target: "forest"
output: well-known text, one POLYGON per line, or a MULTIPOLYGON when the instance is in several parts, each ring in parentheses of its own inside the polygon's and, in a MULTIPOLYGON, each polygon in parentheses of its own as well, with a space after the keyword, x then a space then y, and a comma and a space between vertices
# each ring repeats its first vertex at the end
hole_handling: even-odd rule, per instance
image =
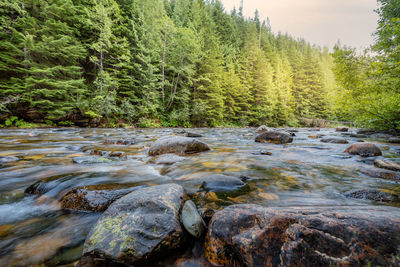
POLYGON ((219 0, 0 0, 0 123, 2 127, 69 126, 113 127, 133 125, 140 127, 212 127, 225 126, 238 127, 265 124, 272 127, 285 126, 300 126, 304 118, 354 122, 355 126, 382 129, 400 130, 400 0, 380 0, 378 29, 375 34, 376 43, 369 50, 361 52, 353 48, 337 44, 333 52, 287 34, 274 33, 269 20, 263 21, 257 11, 252 19, 243 16, 243 6, 228 13, 219 0))

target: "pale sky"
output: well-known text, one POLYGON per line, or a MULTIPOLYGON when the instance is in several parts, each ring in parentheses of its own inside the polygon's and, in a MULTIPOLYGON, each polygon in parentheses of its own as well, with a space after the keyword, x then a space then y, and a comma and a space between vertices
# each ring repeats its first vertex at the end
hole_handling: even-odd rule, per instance
MULTIPOLYGON (((247 17, 254 17, 255 10, 258 9, 262 20, 269 17, 271 22, 272 31, 276 33, 280 32, 289 34, 295 37, 301 37, 313 44, 324 46, 331 48, 336 44, 339 39, 342 44, 362 49, 366 48, 373 43, 374 39, 372 35, 376 31, 378 17, 374 10, 378 7, 377 0, 244 0, 244 15, 247 17)), ((235 7, 240 7, 240 0, 221 0, 229 13, 235 7)))

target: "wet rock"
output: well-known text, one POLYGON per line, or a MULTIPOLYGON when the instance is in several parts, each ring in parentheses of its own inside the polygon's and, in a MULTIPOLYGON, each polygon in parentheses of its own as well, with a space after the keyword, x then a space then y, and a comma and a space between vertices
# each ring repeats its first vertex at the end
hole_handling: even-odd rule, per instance
POLYGON ((29 186, 24 192, 26 194, 40 195, 48 192, 57 187, 59 184, 67 181, 73 177, 72 175, 57 175, 55 176, 49 177, 38 181, 29 186))
POLYGON ((201 211, 201 216, 204 221, 206 224, 207 225, 208 225, 216 211, 217 210, 215 210, 211 208, 202 208, 201 211))
POLYGON ((61 208, 65 209, 83 211, 102 212, 106 210, 114 201, 139 188, 127 188, 126 189, 127 185, 119 184, 110 184, 108 185, 97 185, 85 186, 72 189, 63 196, 61 200, 61 208))
POLYGON ((367 175, 371 177, 378 178, 386 179, 391 180, 400 180, 400 173, 393 172, 388 170, 388 171, 383 170, 373 168, 375 169, 364 169, 360 170, 361 173, 367 175))
POLYGON ((337 129, 336 127, 336 132, 348 132, 349 129, 346 127, 338 127, 337 129))
POLYGON ((0 158, 0 164, 2 163, 6 163, 15 162, 19 160, 19 158, 12 156, 3 156, 1 157, 0 158))
POLYGON ((270 155, 268 156, 272 155, 272 153, 268 151, 265 150, 261 150, 260 153, 262 155, 270 155))
POLYGON ((331 143, 342 144, 346 144, 350 143, 345 139, 337 138, 326 138, 319 140, 324 143, 331 143))
POLYGON ((179 221, 179 212, 183 205, 184 191, 181 186, 174 184, 167 184, 141 189, 133 192, 115 201, 102 215, 92 229, 86 239, 83 252, 85 256, 93 258, 101 257, 127 265, 148 264, 165 256, 181 247, 185 240, 184 232, 179 221))
POLYGON ((186 201, 183 207, 181 216, 182 222, 182 223, 187 231, 192 235, 197 238, 200 238, 204 232, 206 227, 205 223, 202 218, 199 214, 195 205, 192 200, 187 200, 189 201, 186 201))
POLYGON ((161 155, 156 159, 155 163, 161 165, 171 165, 176 163, 179 162, 186 160, 186 158, 178 156, 174 154, 163 154, 165 155, 161 155))
POLYGON ((398 264, 398 246, 400 242, 400 215, 398 208, 377 206, 343 207, 330 207, 268 208, 256 205, 234 205, 216 213, 210 223, 205 245, 207 258, 212 264, 230 266, 360 266, 371 265, 392 266, 398 264))
POLYGON ((274 131, 270 131, 262 133, 256 137, 255 141, 260 143, 271 142, 269 143, 282 144, 289 143, 293 142, 293 137, 292 137, 287 133, 278 132, 274 131))
POLYGON ((312 134, 314 135, 309 135, 308 138, 315 139, 316 139, 320 138, 324 136, 323 134, 312 134))
POLYGON ((190 138, 186 137, 172 136, 168 136, 158 139, 150 148, 148 154, 151 156, 161 155, 162 154, 173 153, 182 155, 202 152, 210 150, 208 145, 195 139, 190 138))
POLYGON ((89 156, 82 156, 80 157, 76 157, 72 159, 73 163, 80 164, 90 164, 105 163, 109 163, 113 161, 111 160, 103 157, 89 156))
POLYGON ((227 192, 230 196, 235 192, 245 191, 248 189, 248 185, 241 180, 241 179, 234 176, 230 176, 221 174, 213 174, 215 175, 206 176, 199 179, 199 182, 201 182, 201 187, 205 189, 207 191, 215 192, 219 195, 225 195, 227 192))
POLYGON ((368 138, 368 136, 364 134, 353 134, 355 133, 351 134, 348 136, 355 138, 368 138))
POLYGON ((202 135, 195 133, 190 132, 186 132, 185 136, 188 137, 197 138, 204 137, 202 135))
POLYGON ((394 202, 399 201, 399 197, 395 195, 390 193, 379 190, 371 189, 363 189, 361 190, 355 190, 344 194, 347 198, 348 197, 360 199, 371 200, 381 202, 394 202))
POLYGON ((259 134, 266 132, 271 131, 271 129, 264 125, 261 126, 256 129, 256 132, 259 134))
POLYGON ((376 167, 390 170, 395 171, 400 171, 400 164, 394 163, 396 162, 391 162, 379 160, 375 160, 374 163, 374 164, 376 167))
POLYGON ((125 156, 125 153, 120 151, 107 151, 99 150, 95 149, 90 152, 91 155, 94 155, 108 157, 114 157, 121 158, 125 156))
POLYGON ((388 139, 389 143, 391 143, 400 144, 400 137, 392 137, 394 138, 389 138, 389 141, 388 139))
POLYGON ((375 145, 371 143, 355 143, 351 145, 343 152, 355 155, 359 155, 363 157, 370 157, 377 156, 381 156, 382 154, 381 150, 375 145))
POLYGON ((135 140, 117 139, 116 140, 110 139, 111 140, 106 140, 102 143, 104 144, 119 145, 124 145, 126 146, 135 144, 135 140))

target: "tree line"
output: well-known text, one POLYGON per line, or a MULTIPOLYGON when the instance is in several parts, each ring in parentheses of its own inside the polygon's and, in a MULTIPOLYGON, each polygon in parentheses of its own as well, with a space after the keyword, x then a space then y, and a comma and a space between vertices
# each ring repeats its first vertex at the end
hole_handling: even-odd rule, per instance
MULTIPOLYGON (((362 105, 357 92, 353 92, 354 97, 349 97, 348 79, 359 79, 354 85, 361 91, 372 78, 364 79, 368 72, 357 68, 357 77, 353 77, 347 69, 349 57, 346 48, 337 47, 333 58, 327 48, 316 47, 301 39, 296 39, 287 34, 273 33, 269 21, 262 21, 257 11, 253 18, 244 18, 243 7, 228 13, 219 0, 0 0, 0 96, 2 100, 0 120, 12 125, 14 121, 40 122, 53 125, 104 126, 114 126, 123 123, 142 127, 163 126, 169 127, 184 126, 253 126, 263 124, 271 126, 298 126, 301 118, 344 119, 359 120, 349 102, 356 105, 362 105)), ((360 67, 367 65, 358 55, 353 58, 360 67)))

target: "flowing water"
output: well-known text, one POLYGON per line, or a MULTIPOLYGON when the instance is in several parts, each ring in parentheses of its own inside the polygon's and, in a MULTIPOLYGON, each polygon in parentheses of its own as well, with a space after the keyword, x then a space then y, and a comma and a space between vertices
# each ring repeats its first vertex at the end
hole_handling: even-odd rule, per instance
MULTIPOLYGON (((262 144, 254 142, 255 129, 192 129, 192 131, 204 135, 200 140, 210 145, 212 151, 187 156, 186 160, 170 165, 157 165, 147 154, 149 146, 159 137, 174 134, 179 135, 180 129, 46 129, 24 130, 0 130, 0 157, 13 156, 19 160, 0 163, 0 266, 23 266, 42 263, 53 266, 72 263, 80 258, 86 235, 101 214, 64 211, 60 209, 59 196, 67 190, 78 186, 116 183, 143 186, 174 182, 189 188, 187 181, 204 174, 217 173, 247 177, 250 190, 244 194, 219 200, 212 199, 205 204, 217 208, 235 203, 254 203, 266 206, 322 206, 351 205, 356 209, 358 205, 392 205, 400 207, 398 203, 386 204, 365 200, 346 198, 343 193, 356 189, 382 189, 389 192, 399 193, 399 182, 370 177, 359 171, 373 168, 373 161, 363 159, 357 156, 349 156, 343 153, 348 145, 321 143, 319 139, 307 138, 312 134, 323 134, 327 137, 345 137, 351 144, 359 140, 336 132, 332 129, 324 129, 319 132, 299 128, 293 143, 288 145, 262 144), (24 190, 34 183, 44 179, 51 182, 51 189, 42 196, 25 195, 24 190), (92 150, 125 152, 123 157, 89 156, 92 150), (104 140, 121 140, 129 141, 127 145, 105 144, 104 140), (259 151, 268 151, 273 155, 264 155, 259 151)), ((383 150, 383 157, 399 162, 400 156, 400 145, 388 144, 381 140, 364 139, 375 143, 383 150)))

